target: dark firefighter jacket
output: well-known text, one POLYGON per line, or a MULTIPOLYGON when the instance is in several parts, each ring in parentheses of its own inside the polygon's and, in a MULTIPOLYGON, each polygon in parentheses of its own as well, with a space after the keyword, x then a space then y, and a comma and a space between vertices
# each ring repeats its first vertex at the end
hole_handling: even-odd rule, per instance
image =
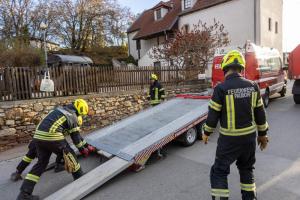
POLYGON ((222 83, 216 86, 213 96, 209 103, 209 111, 207 120, 204 126, 204 131, 206 135, 210 135, 216 127, 219 120, 220 120, 220 134, 227 136, 241 136, 251 134, 257 131, 259 136, 263 136, 267 134, 268 128, 268 124, 266 120, 266 116, 259 88, 257 84, 242 77, 237 73, 233 73, 226 77, 226 80, 222 83))
POLYGON ((158 81, 156 81, 152 84, 151 84, 148 95, 148 99, 150 100, 150 104, 152 105, 156 105, 162 102, 160 101, 164 99, 165 99, 165 90, 162 86, 158 81))
POLYGON ((73 142, 77 148, 79 148, 83 147, 86 143, 82 138, 79 132, 80 132, 80 128, 78 124, 78 120, 77 118, 76 111, 73 105, 67 105, 69 106, 59 107, 50 112, 40 123, 37 127, 34 135, 34 139, 48 141, 57 141, 64 140, 66 135, 70 135, 73 142))

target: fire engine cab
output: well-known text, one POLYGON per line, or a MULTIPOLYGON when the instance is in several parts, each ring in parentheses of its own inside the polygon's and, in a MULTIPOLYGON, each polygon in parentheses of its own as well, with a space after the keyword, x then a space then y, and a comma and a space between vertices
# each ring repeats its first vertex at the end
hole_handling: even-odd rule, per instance
POLYGON ((254 81, 259 85, 261 94, 266 108, 269 104, 270 96, 276 93, 280 93, 282 97, 286 95, 286 85, 287 81, 281 58, 279 51, 273 48, 264 47, 258 46, 252 43, 248 42, 243 49, 235 48, 217 49, 213 60, 212 73, 212 85, 213 89, 219 83, 224 81, 224 74, 221 68, 221 63, 224 55, 230 50, 236 49, 241 51, 244 54, 246 62, 246 67, 242 74, 245 78, 254 81))

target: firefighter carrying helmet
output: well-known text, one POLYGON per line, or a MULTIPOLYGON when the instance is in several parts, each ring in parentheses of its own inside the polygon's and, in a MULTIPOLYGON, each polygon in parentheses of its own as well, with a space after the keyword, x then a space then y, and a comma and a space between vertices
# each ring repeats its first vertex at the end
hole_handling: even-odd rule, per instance
POLYGON ((235 66, 239 66, 243 69, 245 69, 245 59, 243 55, 238 51, 237 50, 233 50, 229 52, 223 57, 221 68, 223 71, 227 69, 228 67, 235 66))
POLYGON ((150 79, 151 80, 158 80, 158 78, 156 74, 151 74, 150 79))
POLYGON ((76 99, 74 102, 74 106, 76 110, 79 115, 87 115, 89 110, 89 109, 88 105, 86 101, 82 99, 76 99))

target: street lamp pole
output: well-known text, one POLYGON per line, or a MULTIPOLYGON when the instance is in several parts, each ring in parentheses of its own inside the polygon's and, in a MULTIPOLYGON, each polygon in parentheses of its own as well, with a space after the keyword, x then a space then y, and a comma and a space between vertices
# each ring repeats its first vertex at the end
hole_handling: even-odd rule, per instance
POLYGON ((43 22, 40 26, 40 28, 45 32, 43 33, 44 39, 44 46, 45 58, 45 62, 46 68, 48 68, 47 61, 48 63, 47 50, 46 37, 46 33, 47 25, 44 23, 43 22))

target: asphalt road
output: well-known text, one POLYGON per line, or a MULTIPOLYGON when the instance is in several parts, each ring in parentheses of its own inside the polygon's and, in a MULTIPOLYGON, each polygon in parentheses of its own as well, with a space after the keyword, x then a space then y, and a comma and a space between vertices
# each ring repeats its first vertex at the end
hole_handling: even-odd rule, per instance
MULTIPOLYGON (((167 146, 168 155, 166 159, 156 161, 146 167, 146 169, 138 173, 127 171, 116 177, 94 192, 85 198, 87 200, 210 200, 210 195, 209 172, 214 159, 218 134, 213 134, 208 145, 204 145, 199 141, 193 146, 188 148, 184 148, 175 143, 167 146)), ((296 106, 293 101, 291 94, 286 97, 273 99, 267 111, 270 128, 270 144, 267 150, 263 152, 257 149, 257 161, 255 170, 258 193, 259 200, 300 200, 300 135, 300 106, 296 106)), ((6 200, 15 199, 19 190, 21 182, 13 183, 9 181, 9 175, 13 172, 16 165, 21 158, 0 162, 0 200, 6 200)), ((72 181, 72 177, 64 172, 57 174, 51 171, 44 174, 36 188, 34 193, 39 195, 45 197, 72 181)), ((233 164, 229 178, 231 194, 231 200, 240 200, 239 177, 236 167, 233 164)), ((80 160, 85 171, 89 170, 100 164, 100 160, 96 157, 92 157, 84 160, 80 160)))

